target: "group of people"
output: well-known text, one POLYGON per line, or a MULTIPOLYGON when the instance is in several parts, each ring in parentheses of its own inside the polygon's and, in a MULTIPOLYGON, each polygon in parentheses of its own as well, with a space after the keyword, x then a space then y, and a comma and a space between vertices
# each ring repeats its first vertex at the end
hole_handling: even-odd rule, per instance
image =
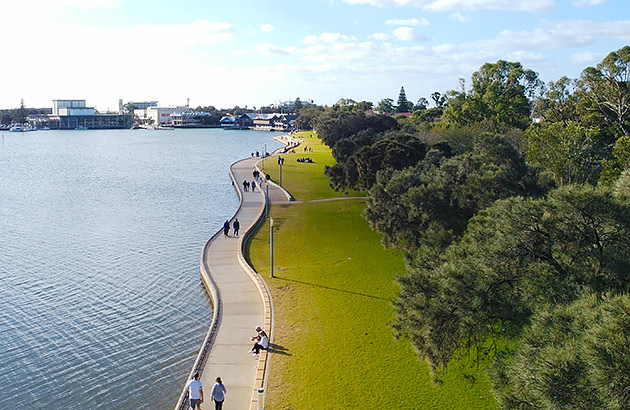
MULTIPOLYGON (((199 381, 200 376, 198 371, 194 375, 192 380, 188 383, 187 388, 189 395, 191 409, 196 410, 201 410, 201 405, 204 401, 204 396, 202 384, 200 380, 199 381)), ((250 339, 255 342, 253 348, 248 352, 257 358, 261 349, 268 349, 269 345, 269 339, 267 334, 260 326, 256 326, 255 331, 258 333, 250 339)), ((213 386, 211 394, 211 400, 215 402, 215 410, 221 410, 227 391, 220 377, 217 377, 213 386)))
POLYGON ((307 157, 303 158, 299 158, 298 157, 297 162, 308 163, 313 163, 312 159, 310 157, 307 157))
MULTIPOLYGON (((200 376, 198 372, 193 375, 193 379, 188 383, 187 388, 189 395, 191 409, 196 410, 201 410, 201 405, 204 401, 204 395, 201 381, 199 380, 200 376)), ((220 377, 217 377, 213 386, 211 394, 211 400, 215 402, 215 410, 221 410, 227 391, 220 377)))
MULTIPOLYGON (((235 219, 232 225, 235 237, 238 237, 239 233, 240 225, 238 218, 235 218, 235 219)), ((229 221, 227 219, 224 223, 223 227, 224 237, 229 237, 230 225, 229 221)))
POLYGON ((255 181, 252 181, 251 183, 246 180, 244 180, 243 183, 243 187, 245 192, 248 192, 250 187, 251 187, 253 193, 254 191, 255 193, 256 183, 255 181))
POLYGON ((255 342, 252 348, 248 353, 251 353, 256 358, 259 354, 261 348, 266 350, 269 346, 269 339, 265 331, 258 325, 255 329, 258 334, 250 339, 255 342))

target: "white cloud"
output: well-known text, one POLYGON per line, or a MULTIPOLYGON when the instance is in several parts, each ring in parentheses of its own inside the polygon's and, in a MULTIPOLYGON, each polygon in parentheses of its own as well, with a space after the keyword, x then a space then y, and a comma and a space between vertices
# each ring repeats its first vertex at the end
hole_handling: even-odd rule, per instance
POLYGON ((319 36, 319 40, 320 40, 326 43, 332 43, 340 41, 357 41, 356 37, 353 36, 343 35, 339 33, 323 33, 319 36))
POLYGON ((303 43, 306 44, 317 44, 318 41, 317 36, 313 35, 309 35, 303 39, 303 43))
POLYGON ((416 37, 415 33, 413 28, 409 27, 400 27, 394 30, 393 30, 392 34, 399 40, 404 41, 413 41, 416 37))
POLYGON ((578 7, 589 6, 598 5, 603 3, 607 0, 577 0, 572 2, 574 6, 578 7))
POLYGON ((264 32, 270 32, 274 31, 274 27, 270 24, 262 24, 261 26, 261 30, 264 32))
POLYGON ((464 15, 460 12, 459 11, 452 13, 449 17, 453 20, 458 21, 462 23, 467 23, 470 21, 470 17, 464 15))
POLYGON ((295 48, 284 48, 270 44, 266 43, 260 43, 256 45, 256 50, 259 54, 266 55, 276 55, 287 56, 295 53, 295 48))
POLYGON ((539 13, 549 11, 554 8, 554 0, 343 0, 349 4, 365 4, 383 8, 404 7, 414 7, 434 11, 469 10, 503 10, 522 11, 539 13))
POLYGON ((380 41, 388 41, 391 39, 391 35, 384 33, 374 33, 368 37, 380 41))
POLYGON ((586 51, 580 53, 576 53, 571 56, 571 61, 575 63, 583 64, 587 65, 588 64, 596 64, 602 60, 604 56, 598 53, 594 53, 586 51))
POLYGON ((410 19, 390 19, 385 22, 387 25, 400 26, 416 26, 420 25, 424 26, 428 26, 430 25, 429 21, 425 18, 421 18, 419 21, 417 18, 412 18, 410 19))

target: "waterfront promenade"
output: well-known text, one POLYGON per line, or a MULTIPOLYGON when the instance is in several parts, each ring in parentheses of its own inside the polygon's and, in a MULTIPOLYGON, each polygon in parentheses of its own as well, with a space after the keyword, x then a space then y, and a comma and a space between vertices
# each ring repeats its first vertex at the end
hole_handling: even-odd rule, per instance
MULTIPOLYGON (((265 183, 254 192, 244 192, 242 180, 253 181, 252 173, 261 158, 253 157, 234 163, 230 169, 230 174, 241 201, 238 211, 230 221, 231 227, 229 237, 224 237, 222 230, 212 237, 205 246, 201 258, 201 271, 202 279, 213 301, 214 318, 200 356, 195 364, 195 369, 200 369, 205 396, 205 407, 211 406, 210 393, 216 377, 221 377, 228 391, 225 403, 231 409, 257 409, 258 388, 264 386, 265 375, 268 359, 268 352, 262 350, 258 359, 247 352, 252 348, 251 337, 255 335, 255 327, 259 325, 272 337, 272 303, 264 281, 246 262, 242 253, 243 243, 247 238, 247 233, 252 231, 261 217, 264 219, 265 197, 262 190, 269 193, 270 202, 284 202, 288 200, 284 191, 272 183, 265 183), (234 218, 238 218, 240 223, 240 237, 235 237, 232 228, 234 218)), ((188 408, 183 402, 183 393, 177 408, 188 408)))

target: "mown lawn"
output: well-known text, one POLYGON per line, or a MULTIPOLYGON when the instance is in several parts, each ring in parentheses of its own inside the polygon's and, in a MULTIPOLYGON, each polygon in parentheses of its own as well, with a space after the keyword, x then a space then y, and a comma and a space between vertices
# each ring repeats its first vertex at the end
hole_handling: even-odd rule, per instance
MULTIPOLYGON (((365 201, 351 199, 328 202, 307 202, 289 205, 273 205, 275 279, 268 279, 275 306, 274 350, 267 389, 266 409, 441 409, 495 409, 496 404, 489 390, 489 382, 482 370, 463 365, 452 365, 442 385, 432 384, 426 363, 419 361, 408 340, 395 340, 390 324, 393 318, 392 300, 398 290, 393 278, 405 269, 401 255, 382 248, 379 235, 371 230, 361 215, 365 201)), ((343 196, 327 188, 327 181, 315 173, 324 170, 311 168, 313 176, 300 167, 290 167, 288 158, 282 171, 284 185, 299 199, 343 196), (314 195, 304 185, 313 188, 314 195)), ((257 271, 269 277, 269 224, 265 223, 248 246, 248 257, 257 271)), ((334 164, 328 148, 321 147, 310 154, 317 164, 334 164)), ((312 138, 314 145, 320 141, 312 138)))

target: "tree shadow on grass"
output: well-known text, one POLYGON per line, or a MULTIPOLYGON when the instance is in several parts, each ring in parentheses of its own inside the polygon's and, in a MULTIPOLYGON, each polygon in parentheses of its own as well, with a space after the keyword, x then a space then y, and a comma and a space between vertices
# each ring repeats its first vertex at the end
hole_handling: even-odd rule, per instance
POLYGON ((284 346, 274 343, 270 343, 268 349, 269 352, 273 354, 292 356, 284 346))
POLYGON ((298 283, 311 286, 345 293, 366 297, 386 301, 391 302, 391 299, 381 297, 353 291, 335 288, 327 286, 306 282, 293 279, 286 278, 280 277, 275 277, 275 279, 280 280, 298 283))

